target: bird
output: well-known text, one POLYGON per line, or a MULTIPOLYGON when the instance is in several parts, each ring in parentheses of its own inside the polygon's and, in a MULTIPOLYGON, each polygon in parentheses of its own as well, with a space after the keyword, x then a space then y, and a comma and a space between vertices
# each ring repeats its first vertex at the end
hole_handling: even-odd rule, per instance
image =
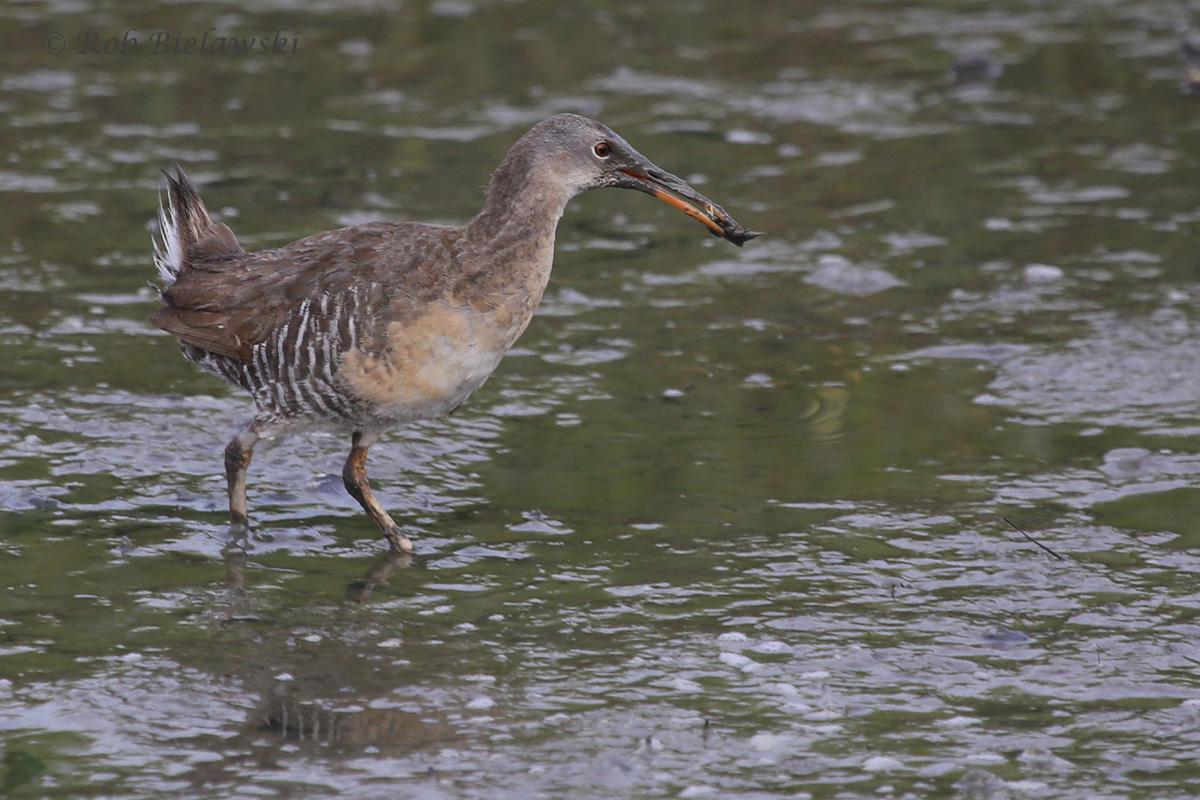
POLYGON ((388 430, 404 423, 451 413, 483 384, 530 322, 550 278, 557 225, 569 200, 585 191, 606 186, 634 190, 657 197, 703 223, 711 233, 740 246, 761 233, 743 228, 728 213, 676 176, 659 168, 603 123, 573 114, 559 114, 536 124, 512 146, 487 183, 482 209, 467 224, 455 226, 417 222, 374 222, 319 233, 275 249, 246 253, 229 226, 212 218, 200 196, 179 165, 166 174, 168 203, 158 202, 158 237, 153 239, 153 260, 162 284, 154 284, 161 304, 149 321, 178 340, 183 356, 206 372, 251 394, 255 408, 251 421, 231 438, 223 452, 231 529, 248 529, 246 475, 256 443, 300 431, 323 430, 350 435, 350 451, 341 473, 345 487, 379 529, 393 551, 412 552, 413 543, 374 495, 365 468, 369 448, 388 430))

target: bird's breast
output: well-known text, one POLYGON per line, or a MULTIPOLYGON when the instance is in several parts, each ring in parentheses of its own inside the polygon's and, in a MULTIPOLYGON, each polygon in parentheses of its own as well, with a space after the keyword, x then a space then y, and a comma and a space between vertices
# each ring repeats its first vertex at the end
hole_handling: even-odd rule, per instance
POLYGON ((417 314, 387 324, 383 336, 341 354, 338 376, 354 396, 367 403, 378 418, 399 422, 436 416, 453 410, 486 381, 528 323, 532 308, 527 315, 506 305, 479 308, 470 304, 444 301, 430 305, 417 314))

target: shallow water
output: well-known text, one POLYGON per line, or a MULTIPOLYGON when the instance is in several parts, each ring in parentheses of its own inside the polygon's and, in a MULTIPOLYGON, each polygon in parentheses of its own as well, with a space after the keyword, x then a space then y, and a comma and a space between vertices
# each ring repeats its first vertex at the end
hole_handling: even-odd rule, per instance
POLYGON ((1179 47, 1198 10, 1187 2, 663 3, 580 9, 547 2, 319 3, 268 1, 221 5, 27 3, 0 8, 10 47, 3 51, 0 294, 0 786, 11 797, 912 797, 1174 798, 1200 794, 1200 589, 1200 290, 1193 251, 1200 221, 1200 126, 1179 47), (574 201, 560 226, 555 275, 537 319, 489 383, 456 416, 398 430, 371 451, 370 469, 382 497, 415 536, 415 558, 391 559, 339 481, 346 443, 328 436, 294 437, 257 456, 250 473, 251 535, 231 541, 224 523, 221 451, 250 402, 192 367, 153 326, 149 235, 162 168, 180 162, 247 247, 270 247, 331 227, 390 217, 461 223, 476 210, 487 174, 529 124, 566 109, 595 116, 766 236, 738 251, 665 205, 634 193, 595 192, 574 201), (209 29, 299 37, 296 54, 74 55, 79 34, 167 31, 199 36, 209 29), (66 53, 45 52, 50 32, 63 34, 66 53))

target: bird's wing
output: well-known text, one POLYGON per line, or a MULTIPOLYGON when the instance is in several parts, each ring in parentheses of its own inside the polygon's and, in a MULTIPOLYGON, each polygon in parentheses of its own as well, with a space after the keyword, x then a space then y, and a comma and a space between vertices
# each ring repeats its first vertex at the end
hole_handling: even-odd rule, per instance
MULTIPOLYGON (((244 362, 249 360, 254 347, 298 314, 306 300, 314 310, 324 296, 335 298, 353 291, 364 318, 355 322, 364 327, 383 319, 395 302, 406 304, 427 300, 442 290, 449 267, 455 263, 452 228, 414 223, 374 223, 331 231, 303 239, 282 248, 188 263, 174 283, 160 291, 164 306, 151 316, 152 323, 190 345, 244 362)), ((327 302, 327 309, 339 305, 327 302)))

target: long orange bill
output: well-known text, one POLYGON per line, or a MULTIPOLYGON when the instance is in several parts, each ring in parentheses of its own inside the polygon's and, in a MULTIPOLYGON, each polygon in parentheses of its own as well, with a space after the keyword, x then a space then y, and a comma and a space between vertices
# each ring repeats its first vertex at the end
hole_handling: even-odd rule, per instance
POLYGON ((758 236, 762 233, 748 230, 738 223, 722 208, 699 193, 684 181, 649 164, 647 169, 622 168, 617 170, 628 179, 619 185, 625 188, 632 188, 657 197, 703 223, 713 235, 724 238, 740 247, 747 241, 758 236))

